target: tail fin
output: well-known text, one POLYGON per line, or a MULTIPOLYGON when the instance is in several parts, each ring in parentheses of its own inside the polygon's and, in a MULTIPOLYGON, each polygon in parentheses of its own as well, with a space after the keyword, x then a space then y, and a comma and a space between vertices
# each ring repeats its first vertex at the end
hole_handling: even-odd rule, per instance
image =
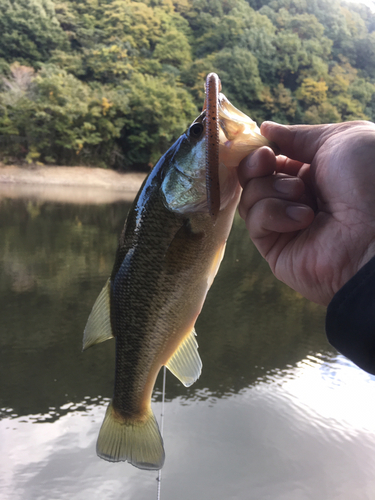
POLYGON ((142 421, 138 420, 123 419, 114 409, 111 402, 107 409, 105 417, 99 433, 96 450, 99 457, 111 462, 126 461, 140 469, 153 470, 161 469, 164 463, 165 456, 162 438, 154 415, 151 409, 142 421))

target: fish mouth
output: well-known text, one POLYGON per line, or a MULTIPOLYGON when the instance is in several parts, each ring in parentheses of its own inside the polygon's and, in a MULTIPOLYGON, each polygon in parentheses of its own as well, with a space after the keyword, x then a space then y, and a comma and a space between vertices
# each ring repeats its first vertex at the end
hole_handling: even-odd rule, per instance
POLYGON ((219 117, 219 133, 220 155, 227 159, 225 163, 228 168, 236 167, 242 159, 250 153, 263 146, 267 146, 271 148, 277 156, 279 153, 279 148, 273 143, 264 137, 261 133, 257 123, 244 113, 239 110, 228 100, 224 94, 220 93, 218 97, 219 117), (225 149, 230 150, 232 158, 228 161, 228 153, 225 149))
POLYGON ((211 217, 215 219, 222 205, 220 200, 221 192, 220 188, 223 166, 233 169, 250 153, 263 146, 269 146, 276 154, 280 154, 278 147, 263 136, 255 121, 234 106, 221 91, 221 83, 219 77, 214 73, 209 73, 206 79, 206 96, 202 114, 196 119, 205 121, 206 157, 206 165, 205 169, 207 204, 211 217))
POLYGON ((255 121, 232 105, 221 91, 221 83, 217 74, 211 73, 207 75, 205 88, 206 95, 202 113, 195 121, 204 121, 205 131, 205 148, 206 152, 205 175, 207 206, 212 219, 215 220, 223 205, 221 198, 223 191, 222 186, 229 177, 234 177, 228 173, 236 168, 243 158, 260 147, 269 146, 277 153, 277 148, 261 134, 260 130, 255 121))
POLYGON ((209 213, 214 224, 219 212, 226 208, 233 196, 237 196, 238 181, 236 168, 242 160, 250 153, 263 146, 270 146, 276 153, 276 147, 261 134, 257 125, 252 119, 232 105, 222 92, 219 78, 214 72, 207 76, 205 104, 201 113, 193 122, 185 134, 178 139, 167 156, 168 162, 173 164, 173 168, 167 169, 161 187, 166 207, 174 212, 183 213, 198 212, 209 213), (199 123, 204 127, 195 127, 199 123))

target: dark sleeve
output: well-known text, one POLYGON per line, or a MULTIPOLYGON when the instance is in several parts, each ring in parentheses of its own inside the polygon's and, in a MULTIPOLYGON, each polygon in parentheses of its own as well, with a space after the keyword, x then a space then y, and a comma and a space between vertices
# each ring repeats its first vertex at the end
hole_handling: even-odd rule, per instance
POLYGON ((326 331, 329 342, 340 352, 364 370, 375 375, 375 256, 367 264, 360 269, 354 277, 350 280, 337 292, 328 306, 326 320, 326 331))

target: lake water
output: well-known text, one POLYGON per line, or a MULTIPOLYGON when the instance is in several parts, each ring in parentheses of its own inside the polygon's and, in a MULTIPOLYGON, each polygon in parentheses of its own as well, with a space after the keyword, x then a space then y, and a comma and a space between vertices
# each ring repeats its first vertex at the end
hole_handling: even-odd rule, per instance
MULTIPOLYGON (((324 335, 324 309, 308 302, 275 279, 250 242, 242 220, 236 217, 224 260, 196 326, 203 371, 199 380, 188 390, 167 372, 164 429, 166 460, 162 473, 160 498, 167 500, 209 500, 224 499, 247 500, 372 500, 375 496, 375 378, 360 370, 329 346, 324 335)), ((83 204, 78 193, 75 203, 55 202, 27 192, 0 200, 0 500, 115 500, 148 500, 157 498, 157 473, 139 470, 126 463, 108 463, 96 457, 95 442, 112 391, 114 376, 114 342, 109 341, 81 353, 82 333, 91 308, 111 270, 118 239, 130 202, 83 204)), ((156 415, 160 419, 162 379, 160 375, 155 388, 153 407, 156 415)))

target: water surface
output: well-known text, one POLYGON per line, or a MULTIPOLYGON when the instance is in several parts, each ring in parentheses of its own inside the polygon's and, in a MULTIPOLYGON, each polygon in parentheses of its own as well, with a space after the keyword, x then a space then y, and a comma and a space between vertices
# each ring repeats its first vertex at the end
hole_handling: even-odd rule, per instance
MULTIPOLYGON (((360 500, 373 499, 375 490, 375 379, 353 365, 328 345, 324 333, 324 309, 310 303, 275 280, 249 241, 243 222, 237 217, 228 244, 225 258, 196 326, 203 371, 199 380, 187 390, 168 372, 164 427, 166 461, 162 473, 161 498, 171 500, 208 500, 220 498, 244 500, 360 500)), ((114 343, 109 341, 81 353, 82 333, 91 308, 111 270, 118 239, 130 202, 83 204, 80 197, 72 204, 24 194, 20 197, 13 194, 12 198, 4 197, 0 200, 0 493, 1 500, 56 499, 109 499, 145 500, 157 498, 157 473, 138 470, 126 463, 112 464, 99 459, 95 453, 95 442, 114 384, 114 343)), ((161 411, 161 381, 159 377, 155 390, 153 408, 158 419, 161 411)))

